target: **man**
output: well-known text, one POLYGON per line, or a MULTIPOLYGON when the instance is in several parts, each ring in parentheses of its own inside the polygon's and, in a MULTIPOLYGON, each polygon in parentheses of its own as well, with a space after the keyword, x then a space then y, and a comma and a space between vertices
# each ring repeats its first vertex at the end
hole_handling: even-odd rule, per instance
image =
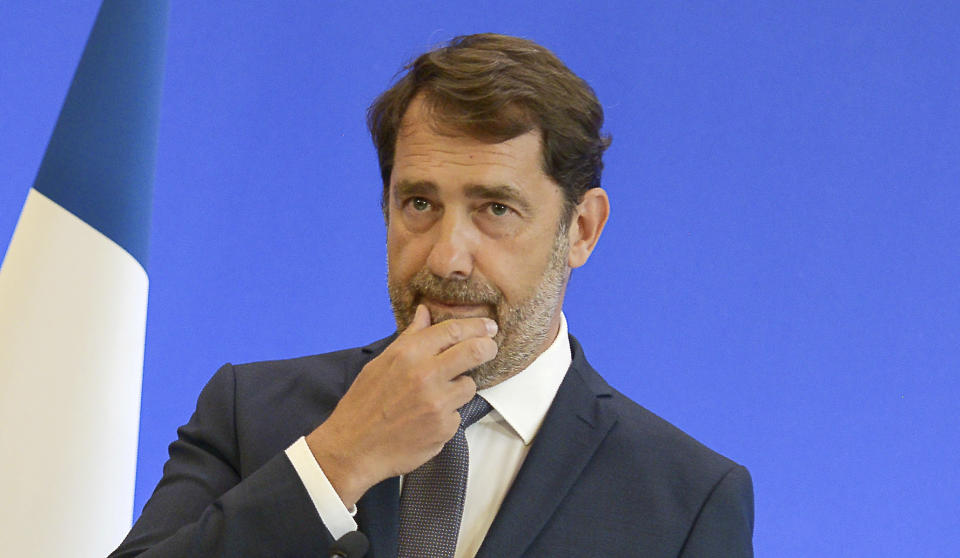
POLYGON ((529 41, 497 35, 473 35, 423 55, 370 108, 369 122, 381 166, 388 255, 388 286, 399 333, 363 348, 292 360, 223 367, 204 389, 193 417, 172 445, 162 480, 116 556, 326 556, 331 542, 358 527, 370 539, 370 556, 558 556, 580 554, 615 556, 751 556, 752 487, 746 469, 711 451, 609 387, 590 366, 568 329, 561 308, 571 270, 586 263, 610 213, 607 195, 600 187, 601 156, 610 141, 601 134, 602 110, 591 89, 545 49, 529 41))

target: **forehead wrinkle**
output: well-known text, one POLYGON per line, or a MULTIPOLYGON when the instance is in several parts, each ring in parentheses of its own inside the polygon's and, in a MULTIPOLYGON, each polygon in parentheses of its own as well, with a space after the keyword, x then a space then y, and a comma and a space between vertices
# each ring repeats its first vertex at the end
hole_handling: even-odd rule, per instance
MULTIPOLYGON (((524 136, 519 136, 500 142, 487 143, 467 135, 461 135, 443 136, 443 142, 436 142, 437 134, 421 129, 417 126, 411 125, 404 135, 402 144, 398 140, 398 147, 395 158, 407 157, 430 156, 429 153, 457 157, 461 156, 472 158, 476 155, 487 155, 507 159, 514 161, 521 160, 515 149, 503 145, 524 136), (422 150, 428 153, 418 153, 422 150), (402 145, 403 149, 398 149, 402 145)), ((539 146, 541 138, 536 138, 539 146)))
POLYGON ((430 149, 429 152, 404 152, 395 159, 395 167, 405 168, 418 165, 427 168, 434 168, 449 165, 457 167, 475 167, 482 166, 497 167, 512 170, 516 170, 515 162, 517 161, 517 156, 511 153, 499 153, 497 157, 492 160, 485 157, 479 157, 471 153, 463 153, 455 151, 435 149, 430 149))
POLYGON ((443 155, 472 157, 477 154, 491 155, 495 157, 503 157, 515 160, 519 158, 516 149, 504 147, 504 144, 511 141, 496 143, 486 143, 467 137, 450 137, 439 146, 434 138, 412 138, 404 142, 404 149, 397 152, 412 151, 410 155, 425 154, 417 152, 423 151, 443 155), (456 143, 462 143, 463 147, 456 147, 456 143))

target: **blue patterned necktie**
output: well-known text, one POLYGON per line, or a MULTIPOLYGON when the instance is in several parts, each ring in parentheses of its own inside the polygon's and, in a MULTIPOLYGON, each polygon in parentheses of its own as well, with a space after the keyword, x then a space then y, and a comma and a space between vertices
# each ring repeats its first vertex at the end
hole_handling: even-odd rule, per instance
POLYGON ((461 423, 456 435, 447 442, 439 454, 417 469, 404 476, 400 502, 400 521, 398 558, 454 558, 463 509, 469 461, 469 454, 464 430, 488 413, 492 407, 481 397, 477 395, 460 409, 461 423))

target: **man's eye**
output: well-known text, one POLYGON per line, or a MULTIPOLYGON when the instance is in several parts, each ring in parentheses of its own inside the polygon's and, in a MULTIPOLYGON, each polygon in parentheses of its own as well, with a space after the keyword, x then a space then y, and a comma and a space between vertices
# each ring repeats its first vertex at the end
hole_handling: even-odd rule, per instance
POLYGON ((419 198, 413 198, 410 203, 414 210, 419 211, 427 211, 430 207, 430 202, 425 199, 417 197, 419 198))
POLYGON ((492 203, 489 207, 491 213, 496 216, 503 216, 507 214, 510 210, 507 206, 499 203, 492 203))

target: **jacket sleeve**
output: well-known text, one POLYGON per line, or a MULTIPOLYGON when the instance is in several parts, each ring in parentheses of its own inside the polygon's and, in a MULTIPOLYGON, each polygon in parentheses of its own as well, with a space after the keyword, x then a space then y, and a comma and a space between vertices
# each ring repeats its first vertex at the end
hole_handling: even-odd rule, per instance
POLYGON ((741 466, 736 466, 728 471, 707 497, 691 529, 680 554, 681 558, 753 558, 752 538, 754 521, 753 491, 751 478, 747 469, 741 466))
POLYGON ((324 556, 332 540, 287 456, 281 451, 252 473, 242 477, 235 422, 235 374, 233 366, 228 364, 221 368, 202 391, 195 412, 187 424, 178 429, 178 438, 170 447, 162 478, 133 528, 110 558, 151 557, 324 556))

